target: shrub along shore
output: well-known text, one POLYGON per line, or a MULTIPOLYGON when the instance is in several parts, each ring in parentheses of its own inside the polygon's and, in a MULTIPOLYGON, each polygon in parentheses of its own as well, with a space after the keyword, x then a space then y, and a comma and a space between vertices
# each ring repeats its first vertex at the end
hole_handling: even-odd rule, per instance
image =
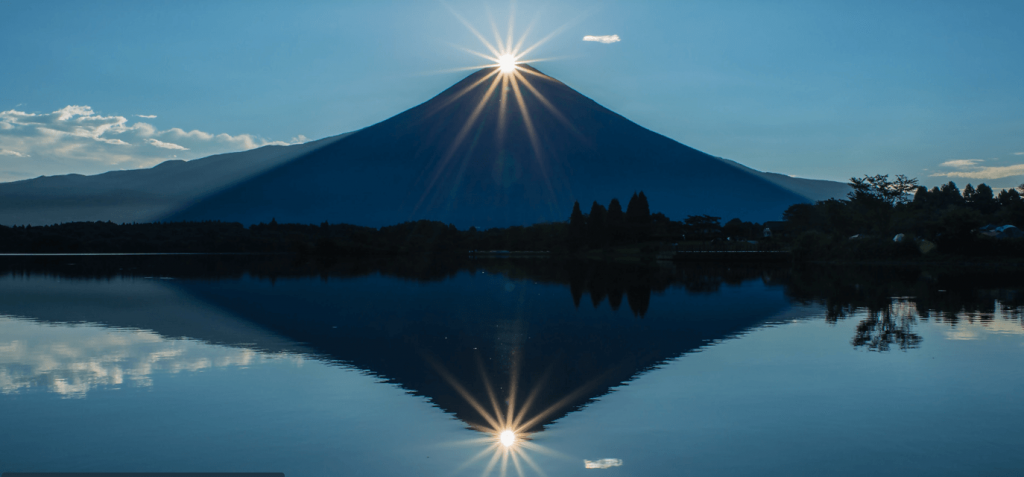
POLYGON ((624 211, 618 199, 612 199, 607 206, 594 202, 586 214, 577 202, 566 221, 500 228, 459 230, 452 224, 423 220, 376 228, 344 224, 279 224, 275 220, 246 227, 241 224, 215 221, 138 223, 78 222, 44 226, 0 226, 0 253, 290 253, 327 257, 395 255, 433 253, 540 252, 552 255, 597 258, 668 258, 676 252, 747 252, 786 251, 797 261, 834 261, 857 260, 883 261, 950 260, 997 258, 1024 258, 1024 205, 1018 190, 1008 189, 996 195, 988 185, 967 186, 962 193, 953 182, 930 190, 916 185, 916 180, 899 176, 891 182, 886 175, 851 179, 853 191, 847 199, 792 205, 784 214, 784 221, 760 224, 733 219, 722 225, 720 217, 693 214, 678 222, 660 213, 652 213, 643 191, 633 195, 624 211))

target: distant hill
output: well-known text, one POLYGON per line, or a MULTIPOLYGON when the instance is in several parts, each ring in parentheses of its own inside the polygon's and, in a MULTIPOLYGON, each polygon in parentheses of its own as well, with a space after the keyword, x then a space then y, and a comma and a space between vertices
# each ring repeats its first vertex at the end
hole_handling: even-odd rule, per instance
POLYGON ((152 168, 109 172, 91 176, 75 174, 37 178, 0 184, 0 225, 48 225, 57 223, 81 221, 146 222, 158 220, 191 203, 343 138, 347 133, 299 145, 285 146, 266 146, 249 151, 216 155, 190 161, 174 160, 164 162, 152 168))
POLYGON ((757 171, 732 160, 720 158, 719 159, 740 169, 758 175, 771 182, 781 187, 798 194, 812 201, 823 201, 831 198, 842 199, 846 198, 852 189, 849 183, 824 180, 807 179, 795 177, 783 174, 757 171))
POLYGON ((418 219, 442 220, 463 227, 492 227, 566 220, 575 200, 586 210, 594 199, 605 205, 615 196, 624 204, 634 192, 644 190, 653 209, 679 221, 687 215, 703 214, 757 221, 777 220, 790 204, 845 196, 849 186, 837 182, 800 179, 753 170, 732 161, 713 157, 646 129, 605 108, 562 83, 528 66, 522 66, 528 84, 507 82, 492 68, 479 70, 432 99, 387 120, 355 132, 297 146, 274 146, 186 162, 170 161, 151 169, 113 172, 94 176, 46 177, 0 185, 0 224, 41 224, 81 220, 142 221, 165 220, 227 220, 248 224, 271 221, 308 223, 341 222, 375 227, 418 219))

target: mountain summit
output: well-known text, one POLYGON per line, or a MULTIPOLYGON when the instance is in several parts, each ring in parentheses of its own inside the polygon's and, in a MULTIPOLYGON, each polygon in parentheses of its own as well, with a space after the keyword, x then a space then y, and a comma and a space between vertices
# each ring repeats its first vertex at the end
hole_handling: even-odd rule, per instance
MULTIPOLYGON (((845 194, 846 185, 762 173, 696 150, 633 123, 556 80, 522 64, 515 75, 504 75, 495 68, 481 69, 426 102, 382 122, 340 137, 263 152, 262 168, 237 166, 242 173, 232 177, 226 155, 140 171, 120 171, 118 185, 100 187, 81 176, 60 183, 74 198, 63 198, 63 203, 80 206, 102 199, 119 205, 118 215, 105 217, 95 208, 90 216, 60 215, 61 220, 224 220, 249 224, 269 221, 307 223, 324 222, 379 226, 420 219, 440 220, 460 226, 494 227, 566 220, 575 200, 586 208, 594 200, 604 204, 617 197, 621 202, 642 189, 651 202, 653 212, 662 212, 676 220, 699 214, 759 221, 779 219, 788 205, 845 194), (134 190, 132 178, 161 169, 179 171, 169 185, 190 193, 155 197, 152 189, 134 190), (201 164, 219 157, 221 177, 196 188, 192 183, 201 181, 201 164), (131 214, 134 194, 159 203, 144 214, 131 214)), ((29 184, 53 177, 0 185, 0 205, 7 194, 35 188, 29 184)), ((257 155, 262 149, 239 154, 232 160, 241 165, 247 154, 257 155)), ((8 222, 9 214, 0 208, 0 223, 8 222)))

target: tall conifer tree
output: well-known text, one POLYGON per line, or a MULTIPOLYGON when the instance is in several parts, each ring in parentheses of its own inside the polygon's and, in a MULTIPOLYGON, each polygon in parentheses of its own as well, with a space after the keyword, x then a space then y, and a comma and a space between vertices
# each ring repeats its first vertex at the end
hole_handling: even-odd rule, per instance
POLYGON ((619 225, 625 221, 625 217, 620 203, 617 198, 613 198, 610 203, 608 208, 607 221, 608 225, 619 225))
POLYGON ((650 219, 651 215, 648 200, 645 195, 643 191, 640 191, 638 198, 638 209, 637 214, 639 223, 645 224, 650 223, 650 219))
POLYGON ((636 192, 634 192, 627 205, 626 214, 625 212, 626 221, 630 223, 636 223, 636 220, 638 212, 638 196, 636 192))
POLYGON ((572 212, 570 216, 569 225, 570 245, 574 248, 580 247, 584 242, 586 235, 586 219, 582 213, 578 201, 574 203, 572 212))
POLYGON ((588 218, 587 223, 588 241, 595 246, 604 246, 606 241, 607 223, 607 212, 604 206, 594 201, 591 208, 588 218))

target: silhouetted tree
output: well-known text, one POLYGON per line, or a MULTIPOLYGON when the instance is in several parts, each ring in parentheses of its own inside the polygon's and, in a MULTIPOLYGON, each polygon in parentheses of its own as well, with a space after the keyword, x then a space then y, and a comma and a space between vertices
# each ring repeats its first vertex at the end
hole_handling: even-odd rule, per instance
POLYGON ((609 204, 606 220, 609 241, 620 241, 624 236, 624 230, 623 228, 626 222, 626 218, 619 201, 617 198, 613 198, 609 204))
POLYGON ((910 200, 908 195, 917 189, 917 179, 908 178, 904 175, 897 175, 895 181, 888 181, 888 175, 880 175, 870 176, 866 175, 862 178, 851 178, 850 185, 854 190, 848 195, 852 201, 867 196, 871 196, 885 202, 891 206, 908 202, 910 200))
POLYGON ((708 240, 716 237, 721 233, 720 218, 707 215, 700 215, 698 216, 688 216, 684 222, 688 239, 690 237, 702 240, 708 240))
POLYGON ((651 290, 649 285, 641 283, 636 283, 627 287, 626 292, 628 304, 635 316, 642 318, 644 317, 649 307, 650 301, 651 290))
POLYGON ((999 205, 994 196, 993 191, 990 186, 983 183, 978 186, 970 200, 968 200, 969 205, 978 210, 984 214, 988 214, 997 210, 999 205))
POLYGON ((972 184, 968 183, 966 187, 963 190, 962 194, 965 202, 969 204, 973 202, 975 194, 975 190, 972 184))
POLYGON ((617 198, 613 198, 609 204, 607 218, 607 222, 612 225, 621 225, 625 220, 625 214, 624 214, 620 203, 617 198))
POLYGON ((570 216, 569 226, 570 240, 570 246, 573 248, 579 248, 584 242, 587 234, 586 219, 581 210, 578 201, 574 202, 574 206, 570 216))
POLYGON ((1000 192, 998 196, 998 200, 1001 205, 1005 207, 1011 207, 1021 202, 1021 198, 1020 195, 1016 189, 1005 189, 1000 192))
POLYGON ((749 222, 745 222, 738 218, 734 218, 725 224, 722 228, 722 233, 727 237, 729 237, 735 240, 746 240, 758 238, 761 227, 756 224, 749 222))
POLYGON ((620 288, 615 288, 608 292, 609 307, 614 311, 617 311, 620 307, 623 295, 623 290, 620 288))
POLYGON ((634 193, 627 206, 626 215, 626 219, 630 224, 639 225, 649 224, 650 220, 650 211, 647 199, 642 191, 638 194, 634 193))
POLYGON ((959 205, 964 203, 964 199, 959 189, 953 181, 951 181, 946 184, 942 185, 940 190, 942 197, 941 206, 955 205, 959 205))
POLYGON ((594 201, 591 208, 587 221, 588 240, 592 247, 603 247, 607 242, 607 210, 601 205, 594 201))

